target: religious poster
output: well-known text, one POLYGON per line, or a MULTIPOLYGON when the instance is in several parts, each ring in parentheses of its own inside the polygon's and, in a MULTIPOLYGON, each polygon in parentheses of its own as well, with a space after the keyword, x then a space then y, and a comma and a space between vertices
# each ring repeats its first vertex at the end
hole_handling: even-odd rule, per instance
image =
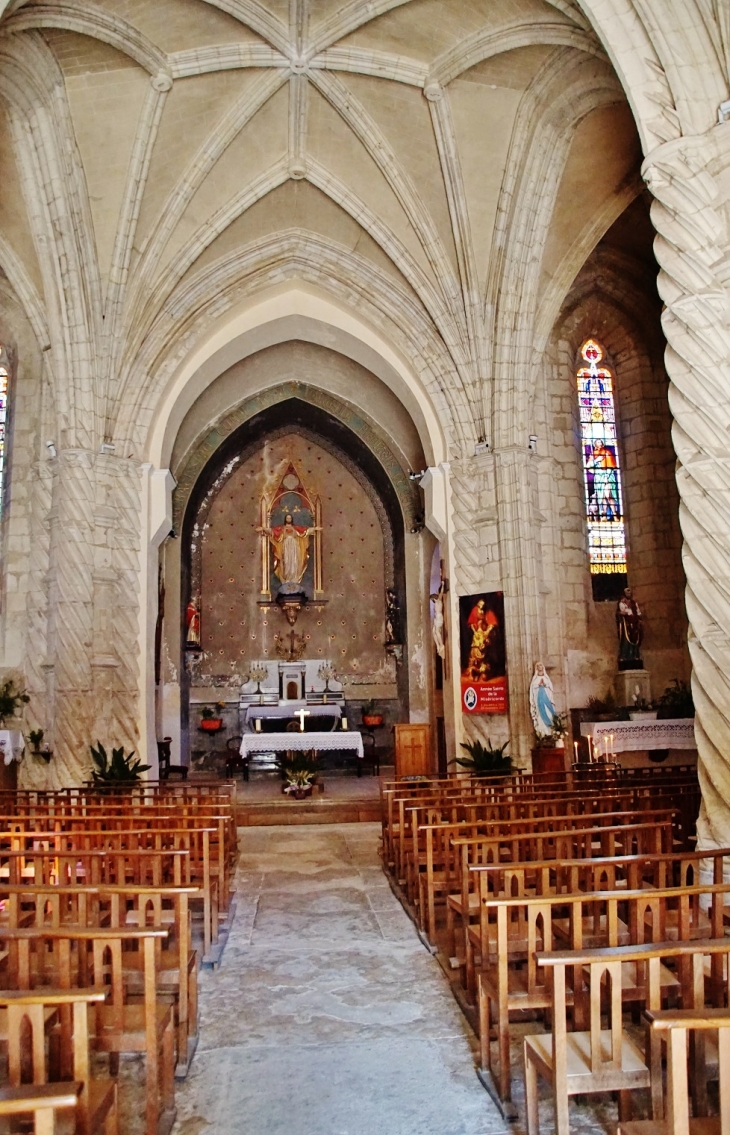
POLYGON ((502 591, 459 597, 461 674, 461 699, 464 712, 472 714, 506 714, 508 705, 504 627, 504 604, 502 591))

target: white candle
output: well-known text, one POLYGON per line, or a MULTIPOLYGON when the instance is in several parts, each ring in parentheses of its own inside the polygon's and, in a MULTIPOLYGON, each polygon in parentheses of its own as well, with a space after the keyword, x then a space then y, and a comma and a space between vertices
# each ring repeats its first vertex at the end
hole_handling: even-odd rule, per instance
POLYGON ((343 715, 341 719, 342 730, 345 731, 349 728, 348 727, 347 717, 343 715))
POLYGON ((261 726, 261 719, 255 719, 255 731, 260 733, 262 731, 261 726))
POLYGON ((575 756, 575 760, 577 764, 579 760, 579 745, 578 741, 575 741, 574 744, 575 756))

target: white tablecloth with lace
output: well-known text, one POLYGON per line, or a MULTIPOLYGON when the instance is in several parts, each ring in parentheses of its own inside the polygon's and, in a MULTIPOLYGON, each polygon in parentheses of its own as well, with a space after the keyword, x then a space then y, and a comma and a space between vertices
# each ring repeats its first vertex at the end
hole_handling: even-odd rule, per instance
POLYGON ((11 764, 13 760, 19 761, 22 759, 25 745, 25 739, 21 731, 2 729, 0 732, 0 756, 3 758, 5 766, 11 764))
POLYGON ((276 752, 290 750, 316 750, 316 752, 354 749, 358 758, 364 759, 363 743, 361 733, 354 731, 316 732, 247 733, 243 735, 239 753, 245 758, 256 752, 276 752))
POLYGON ((603 737, 613 735, 612 747, 614 752, 620 752, 665 749, 697 749, 694 733, 694 718, 681 719, 621 721, 589 723, 584 721, 581 725, 581 733, 585 736, 591 736, 598 752, 602 754, 604 749, 603 737))

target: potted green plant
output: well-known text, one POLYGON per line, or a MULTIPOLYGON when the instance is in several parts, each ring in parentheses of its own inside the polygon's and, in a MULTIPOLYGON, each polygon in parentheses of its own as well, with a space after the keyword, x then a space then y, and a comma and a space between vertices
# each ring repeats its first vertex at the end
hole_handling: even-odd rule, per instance
POLYGON ((468 753, 467 757, 456 758, 456 764, 468 770, 475 776, 508 776, 512 771, 512 759, 506 751, 509 741, 500 746, 493 746, 488 736, 486 747, 481 740, 461 742, 459 746, 468 753))
POLYGON ((382 713, 378 709, 374 699, 369 699, 362 707, 361 713, 363 725, 369 728, 373 728, 382 726, 384 718, 382 713))
POLYGON ((28 737, 31 747, 31 752, 33 756, 40 757, 48 763, 51 759, 53 754, 48 744, 42 745, 45 730, 39 729, 29 731, 28 737))
POLYGON ((30 697, 25 690, 16 689, 14 678, 5 681, 0 687, 0 727, 5 727, 12 718, 16 717, 21 707, 29 703, 30 697))
POLYGON ((658 718, 662 720, 694 717, 695 709, 691 689, 687 682, 674 678, 671 685, 665 688, 664 692, 657 700, 658 718))
POLYGON ((91 746, 92 759, 95 766, 91 771, 94 785, 117 784, 131 784, 140 781, 142 773, 149 770, 151 766, 142 764, 140 759, 133 760, 135 755, 133 751, 126 755, 123 746, 112 750, 111 759, 109 758, 103 745, 97 740, 97 747, 91 746))
POLYGON ((222 729, 223 723, 220 711, 225 708, 225 703, 219 701, 214 708, 206 706, 202 708, 200 726, 203 731, 210 732, 216 732, 222 729))

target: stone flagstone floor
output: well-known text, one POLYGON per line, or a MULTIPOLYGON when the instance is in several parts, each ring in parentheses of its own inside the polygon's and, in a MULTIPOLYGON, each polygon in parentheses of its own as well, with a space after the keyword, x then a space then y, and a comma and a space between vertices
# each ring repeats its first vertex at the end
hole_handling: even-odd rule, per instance
POLYGON ((501 1135, 509 1130, 477 1080, 469 1031, 436 960, 425 950, 382 873, 377 854, 379 824, 352 824, 241 829, 237 888, 237 913, 219 971, 201 973, 201 1035, 189 1078, 176 1089, 178 1116, 173 1135, 366 1135, 501 1135))

